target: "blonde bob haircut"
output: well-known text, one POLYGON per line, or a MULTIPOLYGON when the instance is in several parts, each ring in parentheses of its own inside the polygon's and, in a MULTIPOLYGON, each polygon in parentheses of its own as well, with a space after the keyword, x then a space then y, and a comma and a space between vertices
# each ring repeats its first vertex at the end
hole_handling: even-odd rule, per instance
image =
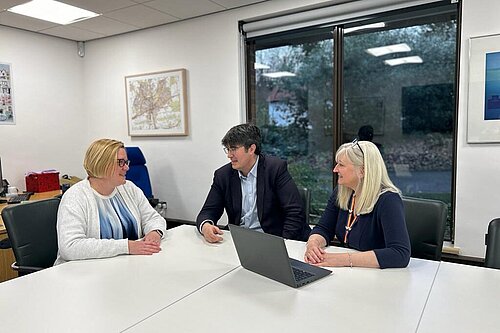
MULTIPOLYGON (((379 150, 376 145, 368 141, 357 141, 359 142, 347 143, 340 146, 336 153, 335 159, 338 164, 340 156, 345 156, 349 162, 353 164, 359 179, 359 182, 356 191, 356 197, 354 210, 355 214, 367 214, 373 211, 373 209, 380 195, 381 194, 388 191, 401 194, 400 190, 393 184, 388 175, 385 164, 379 150)), ((341 209, 349 210, 348 206, 350 198, 353 194, 353 190, 343 185, 338 185, 337 203, 341 209)))
POLYGON ((100 139, 93 142, 89 147, 86 152, 83 165, 89 177, 100 178, 108 176, 112 173, 114 165, 117 163, 118 149, 124 148, 124 144, 120 141, 109 139, 100 139))

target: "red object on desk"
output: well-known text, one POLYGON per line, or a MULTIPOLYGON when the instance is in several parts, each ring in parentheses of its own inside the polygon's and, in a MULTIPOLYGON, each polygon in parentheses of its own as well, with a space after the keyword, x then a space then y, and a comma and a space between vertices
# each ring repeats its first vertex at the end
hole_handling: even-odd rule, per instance
POLYGON ((60 190, 59 176, 59 172, 55 171, 45 171, 38 173, 30 173, 25 176, 26 186, 26 191, 31 192, 43 192, 56 190, 60 190))

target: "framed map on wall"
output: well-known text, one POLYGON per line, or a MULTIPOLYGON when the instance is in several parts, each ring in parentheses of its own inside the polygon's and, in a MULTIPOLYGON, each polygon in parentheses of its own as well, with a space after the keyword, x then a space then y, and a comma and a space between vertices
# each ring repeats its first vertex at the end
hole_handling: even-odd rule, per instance
POLYGON ((127 107, 129 136, 188 136, 187 109, 186 82, 186 69, 176 69, 167 71, 125 76, 127 107))

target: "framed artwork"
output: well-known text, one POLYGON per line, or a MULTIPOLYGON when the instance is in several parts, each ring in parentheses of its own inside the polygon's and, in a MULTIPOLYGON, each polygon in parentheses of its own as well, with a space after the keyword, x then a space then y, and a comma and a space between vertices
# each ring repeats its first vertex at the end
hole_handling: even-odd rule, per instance
POLYGON ((187 109, 186 82, 186 69, 177 69, 166 71, 127 76, 125 77, 127 108, 129 136, 188 136, 187 109))
POLYGON ((11 65, 7 63, 0 63, 0 125, 6 124, 11 125, 15 124, 15 121, 12 90, 12 74, 11 65))
POLYGON ((487 143, 500 142, 500 35, 489 35, 491 36, 473 37, 469 39, 469 71, 467 137, 468 143, 487 143))

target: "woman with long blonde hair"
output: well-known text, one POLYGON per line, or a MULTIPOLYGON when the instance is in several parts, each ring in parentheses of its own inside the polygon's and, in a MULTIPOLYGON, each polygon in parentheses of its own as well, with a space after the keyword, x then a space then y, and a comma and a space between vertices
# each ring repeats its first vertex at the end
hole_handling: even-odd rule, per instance
POLYGON ((409 264, 410 252, 410 242, 405 222, 403 205, 399 189, 391 182, 381 155, 377 147, 372 142, 355 140, 351 143, 343 144, 338 150, 335 158, 336 164, 333 170, 338 176, 338 185, 333 192, 318 225, 313 229, 307 243, 307 248, 304 258, 306 262, 320 266, 351 266, 382 268, 405 267, 409 264), (355 249, 359 252, 327 253, 324 249, 336 235, 343 247, 355 249))

